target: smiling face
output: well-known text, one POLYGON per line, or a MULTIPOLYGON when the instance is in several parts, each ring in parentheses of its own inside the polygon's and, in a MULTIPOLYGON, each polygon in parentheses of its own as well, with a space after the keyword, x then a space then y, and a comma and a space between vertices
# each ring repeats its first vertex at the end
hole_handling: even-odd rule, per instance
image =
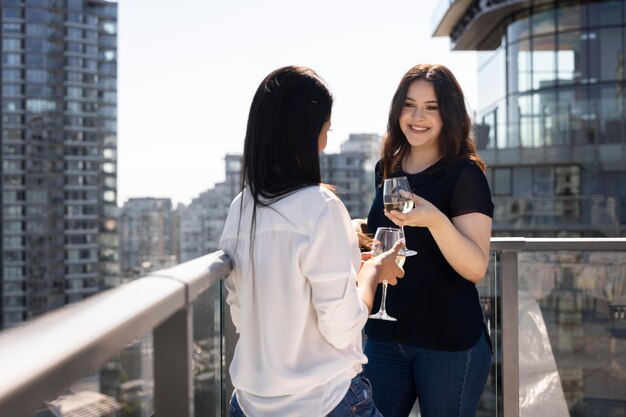
POLYGON ((399 125, 407 140, 413 149, 418 148, 438 153, 438 143, 443 124, 439 111, 439 107, 434 88, 431 82, 421 79, 413 81, 409 86, 399 118, 399 125))

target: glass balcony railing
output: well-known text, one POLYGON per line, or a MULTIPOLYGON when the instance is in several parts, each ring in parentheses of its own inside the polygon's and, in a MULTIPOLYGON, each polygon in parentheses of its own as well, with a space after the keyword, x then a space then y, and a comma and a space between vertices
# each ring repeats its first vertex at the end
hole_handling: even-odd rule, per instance
MULTIPOLYGON (((167 269, 158 271, 0 333, 0 415, 9 417, 61 415, 136 416, 212 417, 225 415, 229 396, 232 391, 227 370, 236 339, 222 295, 221 280, 231 268, 229 259, 219 251, 167 269)), ((478 287, 494 346, 494 358, 490 377, 480 405, 479 416, 622 416, 626 407, 626 239, 550 239, 492 238, 492 264, 478 287)))

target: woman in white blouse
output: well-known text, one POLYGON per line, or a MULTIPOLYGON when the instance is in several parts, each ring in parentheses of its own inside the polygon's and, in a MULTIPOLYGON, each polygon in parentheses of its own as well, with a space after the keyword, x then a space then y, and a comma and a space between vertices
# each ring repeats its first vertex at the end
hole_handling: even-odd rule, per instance
POLYGON ((221 249, 233 259, 233 269, 226 281, 232 318, 239 336, 230 370, 235 392, 231 399, 230 416, 267 417, 306 417, 381 416, 373 404, 369 382, 361 374, 362 366, 367 360, 362 351, 361 330, 367 320, 378 281, 387 280, 392 284, 405 273, 394 263, 399 247, 361 264, 357 238, 345 207, 328 186, 321 184, 319 154, 326 145, 333 99, 327 87, 315 72, 305 67, 284 67, 271 72, 259 86, 251 104, 244 147, 242 176, 244 189, 232 203, 220 242, 221 249))

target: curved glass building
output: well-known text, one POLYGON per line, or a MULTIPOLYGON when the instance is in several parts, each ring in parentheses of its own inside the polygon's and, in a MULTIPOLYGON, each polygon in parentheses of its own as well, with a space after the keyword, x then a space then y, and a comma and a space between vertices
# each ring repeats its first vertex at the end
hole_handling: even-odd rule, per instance
POLYGON ((475 135, 480 154, 490 167, 488 174, 495 200, 494 234, 502 236, 626 236, 626 157, 624 84, 625 80, 624 57, 626 1, 443 1, 434 17, 434 36, 449 36, 454 50, 479 50, 479 103, 475 113, 475 135))

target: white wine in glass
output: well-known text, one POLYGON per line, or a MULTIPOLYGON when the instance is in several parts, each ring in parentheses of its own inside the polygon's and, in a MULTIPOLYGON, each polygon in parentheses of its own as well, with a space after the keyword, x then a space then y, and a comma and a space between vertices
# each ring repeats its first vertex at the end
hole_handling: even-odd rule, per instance
MULTIPOLYGON (((372 245, 371 252, 373 256, 379 255, 386 251, 392 249, 396 242, 404 239, 404 234, 401 229, 385 227, 379 227, 376 231, 372 245)), ((397 321, 397 319, 389 315, 386 311, 386 300, 388 284, 387 281, 382 281, 382 295, 380 307, 378 312, 369 316, 369 318, 391 321, 397 321)), ((405 249, 403 248, 396 257, 396 263, 401 267, 403 266, 406 256, 405 249)))
MULTIPOLYGON (((396 210, 406 214, 414 208, 414 202, 412 199, 412 192, 407 177, 402 176, 400 177, 385 178, 383 186, 383 201, 384 207, 387 211, 396 210)), ((412 256, 418 253, 417 252, 407 248, 406 251, 406 256, 412 256)), ((402 231, 404 235, 404 232, 403 226, 401 226, 402 231)))

